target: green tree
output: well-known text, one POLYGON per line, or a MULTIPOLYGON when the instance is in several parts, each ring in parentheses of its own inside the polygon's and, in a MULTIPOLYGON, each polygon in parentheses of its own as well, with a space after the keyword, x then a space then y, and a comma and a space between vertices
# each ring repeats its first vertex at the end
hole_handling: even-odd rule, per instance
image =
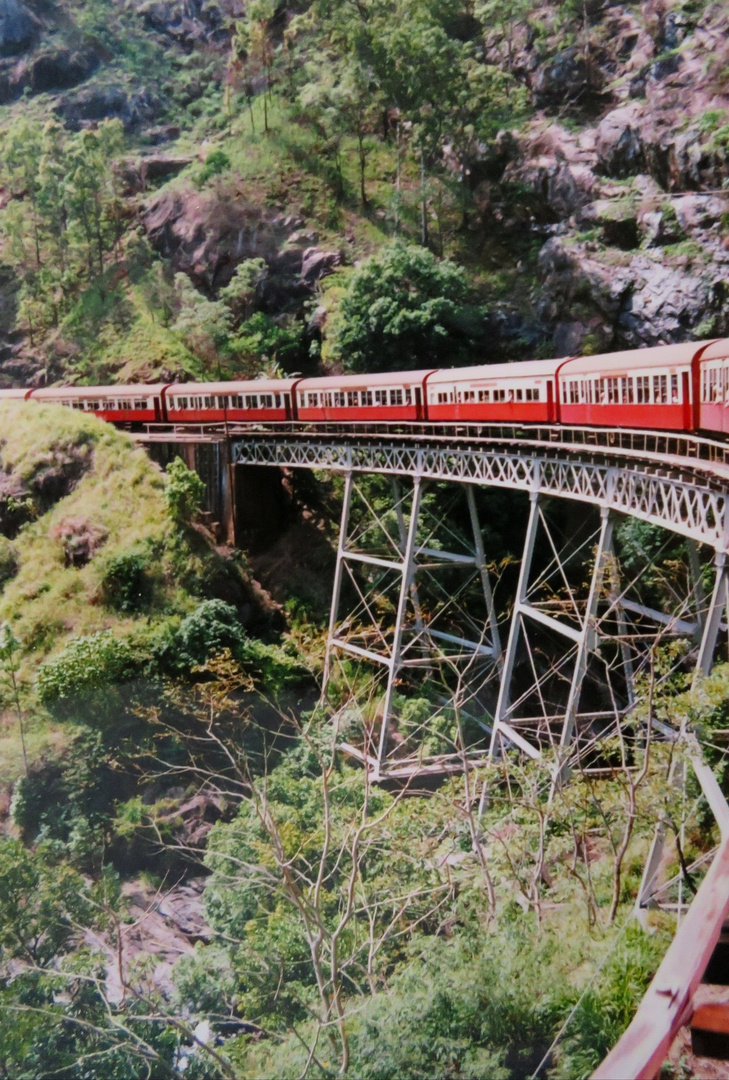
POLYGON ((21 686, 19 677, 22 657, 21 644, 8 623, 4 622, 0 627, 0 695, 9 702, 16 715, 21 743, 25 774, 28 775, 28 763, 25 733, 25 724, 24 711, 21 699, 21 686))
POLYGON ((111 164, 114 158, 122 149, 124 142, 123 128, 119 120, 106 120, 94 131, 82 131, 70 142, 68 150, 68 176, 69 206, 72 217, 74 235, 87 267, 89 282, 103 275, 105 253, 119 240, 119 197, 111 164))
POLYGON ((396 241, 366 261, 353 273, 334 320, 332 351, 350 370, 377 371, 448 366, 464 362, 482 330, 479 312, 469 305, 464 271, 448 260, 438 260, 428 250, 396 241))
POLYGON ((183 342, 191 352, 209 364, 219 361, 227 346, 233 321, 232 313, 224 302, 208 300, 198 292, 184 273, 176 273, 174 280, 174 287, 178 309, 178 314, 172 325, 172 330, 179 334, 183 342))
POLYGON ((227 304, 237 319, 247 319, 253 314, 256 296, 267 275, 267 264, 263 258, 251 258, 243 261, 236 268, 228 285, 223 287, 219 291, 219 299, 227 304))
POLYGON ((235 22, 235 34, 232 45, 234 56, 242 64, 248 86, 262 85, 262 96, 264 111, 264 131, 268 134, 273 69, 275 57, 275 49, 270 30, 270 25, 276 10, 274 0, 254 0, 246 6, 245 18, 235 22))

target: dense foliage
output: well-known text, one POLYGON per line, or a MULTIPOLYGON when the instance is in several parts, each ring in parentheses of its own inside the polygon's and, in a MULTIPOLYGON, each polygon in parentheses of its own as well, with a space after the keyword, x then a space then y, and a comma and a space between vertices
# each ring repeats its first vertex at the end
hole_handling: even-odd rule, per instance
POLYGON ((333 332, 332 353, 353 370, 387 370, 451 366, 465 360, 474 341, 478 339, 483 316, 467 303, 466 276, 460 268, 446 260, 438 262, 428 250, 416 246, 394 243, 356 269, 340 302, 333 332))

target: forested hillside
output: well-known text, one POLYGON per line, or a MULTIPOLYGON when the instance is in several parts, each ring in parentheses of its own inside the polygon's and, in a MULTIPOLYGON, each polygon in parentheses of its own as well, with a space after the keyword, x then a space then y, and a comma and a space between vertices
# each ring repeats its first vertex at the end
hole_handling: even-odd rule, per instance
MULTIPOLYGON (((267 552, 234 551, 217 543, 198 478, 177 459, 163 471, 125 436, 69 409, 17 405, 0 411, 0 1074, 5 1077, 367 1077, 576 1078, 588 1075, 626 1026, 676 926, 673 914, 652 912, 641 929, 631 911, 658 814, 671 840, 660 872, 669 881, 716 842, 716 827, 693 782, 669 784, 682 750, 651 742, 653 720, 696 726, 726 791, 727 666, 690 691, 689 643, 674 639, 654 652, 629 721, 601 751, 601 773, 578 773, 556 790, 546 769, 515 757, 426 786, 376 786, 341 745, 376 739, 382 715, 353 666, 319 699, 341 485, 337 478, 299 473, 285 478, 282 534, 267 552)), ((455 365, 605 351, 729 333, 729 14, 724 3, 476 0, 0 0, 0 386, 119 382, 455 365)), ((399 739, 463 755, 485 732, 427 681, 398 686, 399 739)), ((686 545, 630 520, 615 531, 622 566, 661 611, 690 577, 686 545)), ((525 503, 510 491, 477 493, 494 579, 515 579, 525 503)), ((428 542, 446 549, 471 526, 435 483, 424 504, 446 523, 428 542)), ((589 580, 588 526, 555 501, 543 509, 560 534, 578 538, 577 572, 589 580)), ((395 529, 389 482, 368 478, 363 497, 395 529)), ((377 609, 384 626, 395 617, 384 589, 377 609)))

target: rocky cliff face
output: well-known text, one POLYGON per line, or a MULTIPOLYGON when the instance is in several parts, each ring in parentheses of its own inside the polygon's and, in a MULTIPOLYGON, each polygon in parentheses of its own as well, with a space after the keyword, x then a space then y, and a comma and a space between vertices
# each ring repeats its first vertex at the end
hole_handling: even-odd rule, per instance
MULTIPOLYGON (((729 148, 729 78, 727 74, 729 13, 722 4, 645 3, 640 6, 604 2, 587 5, 575 48, 560 49, 557 29, 537 45, 529 35, 519 34, 511 60, 531 90, 537 110, 525 130, 518 134, 496 186, 491 180, 482 213, 500 201, 517 220, 528 216, 534 233, 544 235, 532 297, 536 311, 556 355, 654 344, 724 333, 729 329, 728 290, 729 148), (513 190, 528 194, 528 214, 517 214, 521 197, 513 190)), ((493 41, 494 54, 503 56, 503 42, 493 41)), ((550 11, 540 11, 550 26, 550 11)))

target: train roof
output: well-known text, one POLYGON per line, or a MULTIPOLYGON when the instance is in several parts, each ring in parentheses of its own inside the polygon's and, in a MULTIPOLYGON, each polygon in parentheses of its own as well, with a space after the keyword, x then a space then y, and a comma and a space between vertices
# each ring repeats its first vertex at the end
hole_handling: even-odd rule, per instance
POLYGON ((729 339, 725 338, 710 343, 702 354, 701 360, 710 360, 721 359, 729 356, 729 339))
POLYGON ((167 389, 168 396, 183 394, 191 395, 210 394, 218 394, 222 395, 231 394, 272 392, 281 393, 291 389, 296 379, 277 379, 263 378, 254 380, 240 381, 226 381, 198 383, 182 383, 168 384, 167 389))
POLYGON ((568 378, 574 375, 585 374, 600 374, 614 372, 632 372, 655 368, 689 366, 697 353, 706 342, 687 342, 641 349, 636 349, 607 354, 598 354, 573 358, 565 362, 560 374, 560 378, 568 378))
POLYGON ((29 392, 28 388, 9 388, 5 389, 0 389, 0 399, 24 399, 29 392))
POLYGON ((74 385, 46 387, 33 391, 33 398, 54 399, 65 399, 71 397, 88 399, 130 396, 149 396, 155 394, 159 394, 166 384, 146 384, 141 383, 122 385, 118 384, 99 386, 92 386, 74 385))
POLYGON ((349 388, 375 388, 381 386, 408 386, 421 385, 426 376, 432 374, 433 369, 401 372, 369 373, 308 378, 301 380, 297 389, 334 390, 339 390, 349 388))
POLYGON ((486 379, 497 379, 531 377, 547 377, 552 376, 563 362, 562 358, 509 363, 489 364, 459 368, 441 369, 435 372, 428 381, 429 386, 463 380, 476 381, 486 379))

